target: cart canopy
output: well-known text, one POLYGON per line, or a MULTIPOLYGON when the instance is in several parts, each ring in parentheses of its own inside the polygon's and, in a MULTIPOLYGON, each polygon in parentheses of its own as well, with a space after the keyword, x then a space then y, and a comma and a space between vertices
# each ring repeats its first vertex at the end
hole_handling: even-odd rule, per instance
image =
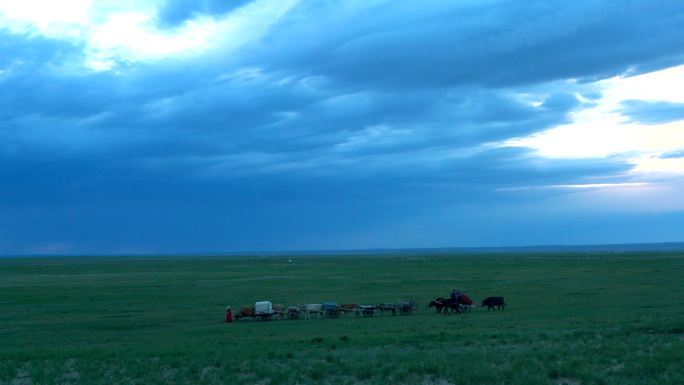
POLYGON ((271 301, 261 301, 255 303, 255 313, 258 314, 269 314, 273 313, 273 307, 271 301))

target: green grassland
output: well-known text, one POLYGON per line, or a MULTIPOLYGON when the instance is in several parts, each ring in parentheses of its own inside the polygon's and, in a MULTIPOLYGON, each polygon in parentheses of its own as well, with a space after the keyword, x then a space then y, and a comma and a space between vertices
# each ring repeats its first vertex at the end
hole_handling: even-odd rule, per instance
POLYGON ((365 384, 684 384, 684 255, 673 253, 594 255, 458 255, 319 257, 286 257, 90 258, 0 259, 0 384, 365 384), (224 323, 225 305, 240 307, 265 299, 284 304, 317 303, 324 301, 370 304, 411 298, 420 305, 413 316, 267 321, 224 323), (477 301, 489 295, 504 295, 509 309, 489 312, 479 307, 469 314, 441 316, 426 308, 430 298, 446 296, 453 287, 463 290, 477 301))

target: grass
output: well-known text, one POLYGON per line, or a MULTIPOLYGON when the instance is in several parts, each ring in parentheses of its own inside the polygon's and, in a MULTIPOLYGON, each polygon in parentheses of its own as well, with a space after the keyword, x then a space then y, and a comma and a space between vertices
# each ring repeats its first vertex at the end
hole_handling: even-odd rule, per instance
POLYGON ((19 384, 360 384, 414 383, 429 384, 684 384, 684 255, 662 253, 645 255, 506 255, 379 257, 294 257, 290 264, 288 257, 214 258, 90 258, 0 259, 0 385, 19 384), (242 306, 264 299, 286 304, 328 302, 373 304, 410 298, 419 302, 419 310, 412 316, 242 322, 224 324, 225 305, 242 306), (425 308, 429 299, 447 295, 452 288, 459 288, 478 300, 490 295, 504 295, 509 309, 489 312, 479 308, 467 315, 441 317, 425 308))

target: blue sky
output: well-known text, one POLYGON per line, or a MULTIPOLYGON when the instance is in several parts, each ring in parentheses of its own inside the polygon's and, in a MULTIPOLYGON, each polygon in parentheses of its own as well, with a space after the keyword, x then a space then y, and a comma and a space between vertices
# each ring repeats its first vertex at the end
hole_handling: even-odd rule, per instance
POLYGON ((478 246, 684 241, 684 16, 682 1, 384 1, 380 0, 304 1, 291 0, 191 1, 0 1, 0 254, 133 253, 478 246))

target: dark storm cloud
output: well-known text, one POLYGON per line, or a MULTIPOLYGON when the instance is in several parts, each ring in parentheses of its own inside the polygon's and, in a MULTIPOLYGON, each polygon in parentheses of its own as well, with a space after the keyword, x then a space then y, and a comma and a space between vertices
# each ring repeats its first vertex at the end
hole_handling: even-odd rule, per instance
POLYGON ((65 41, 50 39, 38 36, 27 36, 14 34, 6 30, 0 29, 0 68, 6 71, 25 66, 29 68, 35 68, 40 67, 48 63, 57 64, 63 61, 67 60, 76 55, 80 56, 80 45, 65 41))
POLYGON ((438 87, 468 84, 495 86, 527 84, 566 78, 596 79, 613 76, 629 69, 634 72, 661 68, 681 62, 684 43, 678 33, 684 11, 684 4, 677 1, 633 1, 616 3, 611 1, 545 1, 517 2, 513 1, 455 2, 425 2, 383 3, 371 2, 341 9, 337 4, 309 4, 300 12, 317 16, 307 18, 308 22, 292 21, 283 32, 269 40, 269 46, 292 48, 293 54, 274 58, 276 62, 327 74, 352 82, 387 87, 438 87), (317 35, 315 40, 306 37, 317 35))
POLYGON ((621 103, 621 114, 625 115, 635 122, 646 124, 658 124, 681 120, 684 120, 684 103, 658 102, 654 102, 635 100, 629 100, 621 103))
MULTIPOLYGON (((473 220, 474 211, 488 212, 491 208, 543 201, 558 195, 540 191, 522 194, 495 191, 501 188, 514 188, 545 184, 590 182, 597 174, 625 172, 624 164, 608 161, 541 161, 524 149, 499 149, 446 162, 430 162, 431 151, 426 151, 422 160, 400 164, 397 158, 375 155, 357 159, 361 166, 375 168, 377 172, 359 173, 357 167, 339 167, 336 173, 321 174, 303 173, 271 173, 267 175, 241 175, 233 171, 223 178, 192 178, 175 167, 148 172, 104 159, 87 164, 72 161, 15 167, 14 172, 1 176, 14 187, 2 193, 2 202, 11 208, 4 216, 6 238, 15 242, 12 249, 38 253, 37 245, 66 248, 58 251, 163 252, 202 250, 297 248, 339 248, 371 246, 362 234, 377 233, 377 237, 396 246, 409 246, 393 238, 393 227, 418 220, 425 221, 422 226, 436 226, 431 217, 449 211, 453 212, 455 221, 473 220), (41 175, 36 175, 36 169, 44 170, 41 175)), ((446 228, 429 230, 441 237, 447 236, 446 228)))
MULTIPOLYGON (((12 34, 0 28, 0 119, 10 119, 25 113, 35 112, 47 108, 59 105, 61 95, 49 95, 50 91, 60 86, 49 84, 58 77, 51 73, 55 68, 59 68, 62 63, 80 59, 82 47, 77 44, 34 36, 25 36, 12 34), (41 94, 45 91, 49 94, 45 96, 45 103, 40 103, 41 94)), ((68 108, 61 113, 69 113, 69 106, 60 106, 68 108)))
MULTIPOLYGON (((543 202, 564 192, 545 190, 543 186, 630 181, 627 171, 633 166, 622 159, 558 160, 543 158, 525 148, 497 147, 505 140, 529 135, 570 121, 570 114, 601 97, 589 80, 680 63, 684 47, 679 32, 684 6, 675 1, 625 2, 366 2, 302 2, 261 39, 236 52, 212 51, 198 57, 123 64, 111 71, 95 72, 83 68, 84 46, 0 31, 0 186, 0 252, 77 251, 164 251, 403 246, 395 237, 408 229, 397 224, 414 221, 426 227, 455 225, 459 217, 467 218, 479 228, 487 227, 477 212, 521 203, 543 202), (523 194, 511 193, 530 187, 542 187, 523 194)), ((160 10, 160 23, 169 30, 196 16, 222 16, 249 2, 170 2, 160 10)), ((625 113, 637 121, 677 116, 677 106, 634 102, 623 105, 625 113)), ((428 239, 435 244, 450 244, 447 229, 428 239)))

